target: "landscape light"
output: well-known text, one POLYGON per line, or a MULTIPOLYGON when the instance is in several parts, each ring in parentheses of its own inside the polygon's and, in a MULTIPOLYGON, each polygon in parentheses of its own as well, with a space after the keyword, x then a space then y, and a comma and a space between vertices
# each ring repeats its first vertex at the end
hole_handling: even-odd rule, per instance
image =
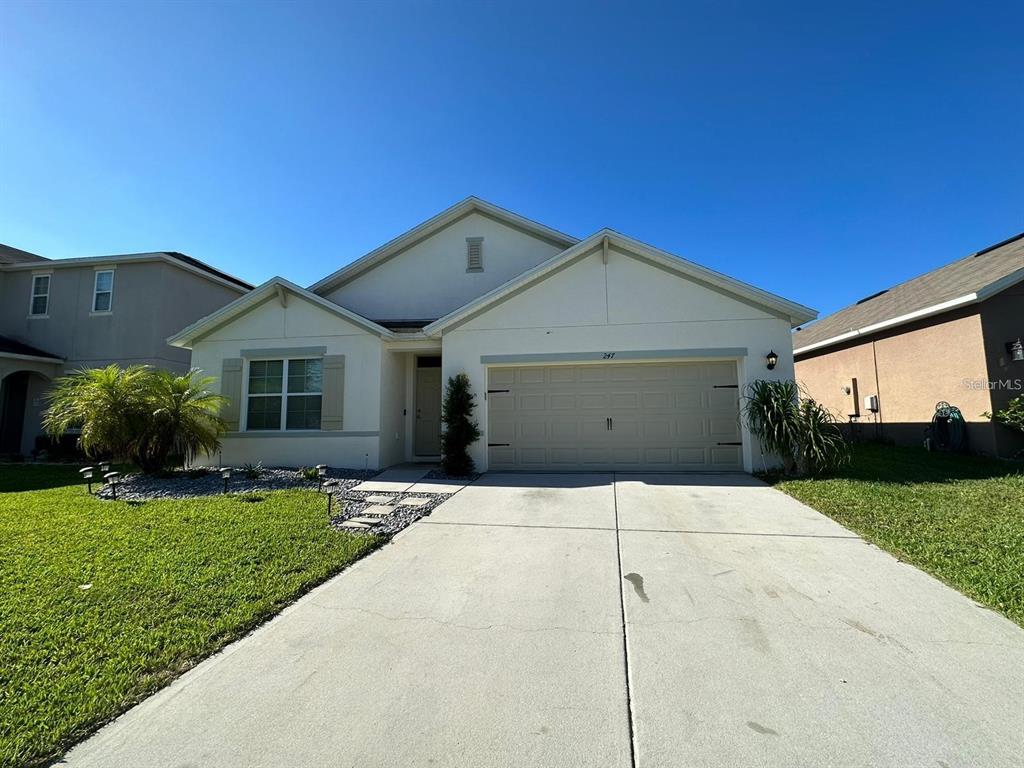
POLYGON ((231 477, 232 471, 230 467, 222 467, 220 470, 220 474, 224 481, 224 488, 223 493, 227 494, 228 490, 229 481, 231 477))
POLYGON ((90 494, 92 493, 91 489, 91 485, 94 474, 94 467, 90 466, 83 468, 79 471, 81 475, 83 480, 87 481, 88 493, 90 494))

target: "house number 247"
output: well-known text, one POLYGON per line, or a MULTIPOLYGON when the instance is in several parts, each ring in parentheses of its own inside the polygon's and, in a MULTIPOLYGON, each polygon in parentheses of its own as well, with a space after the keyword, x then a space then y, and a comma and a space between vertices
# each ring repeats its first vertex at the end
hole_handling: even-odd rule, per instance
POLYGON ((616 353, 614 352, 604 352, 602 355, 602 359, 612 359, 614 358, 616 353))

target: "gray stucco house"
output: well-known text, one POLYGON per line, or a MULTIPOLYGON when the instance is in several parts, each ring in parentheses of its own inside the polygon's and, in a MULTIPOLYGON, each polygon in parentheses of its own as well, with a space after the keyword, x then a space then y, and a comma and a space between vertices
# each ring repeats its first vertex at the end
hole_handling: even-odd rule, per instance
POLYGON ((53 378, 78 369, 116 364, 146 364, 178 372, 189 370, 189 351, 167 345, 165 340, 173 333, 246 294, 252 285, 178 252, 160 252, 52 260, 0 244, 0 455, 31 454, 41 433, 40 421, 45 405, 43 396, 53 378))

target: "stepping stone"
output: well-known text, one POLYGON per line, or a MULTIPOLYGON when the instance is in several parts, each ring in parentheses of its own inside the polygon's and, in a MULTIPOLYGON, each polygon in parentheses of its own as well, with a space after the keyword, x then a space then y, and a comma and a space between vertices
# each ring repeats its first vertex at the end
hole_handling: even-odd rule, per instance
POLYGON ((385 517, 391 514, 395 510, 395 506, 377 505, 373 505, 363 510, 360 514, 381 517, 385 517))
POLYGON ((359 516, 348 519, 348 522, 357 523, 367 527, 378 525, 382 521, 380 518, 359 516))
POLYGON ((372 504, 389 504, 394 503, 394 496, 376 495, 372 495, 364 499, 372 504))
POLYGON ((430 499, 419 497, 405 498, 398 502, 399 505, 412 506, 418 507, 429 503, 430 499))
POLYGON ((339 527, 343 529, 358 530, 369 530, 372 526, 357 522, 354 518, 343 522, 339 524, 339 527))

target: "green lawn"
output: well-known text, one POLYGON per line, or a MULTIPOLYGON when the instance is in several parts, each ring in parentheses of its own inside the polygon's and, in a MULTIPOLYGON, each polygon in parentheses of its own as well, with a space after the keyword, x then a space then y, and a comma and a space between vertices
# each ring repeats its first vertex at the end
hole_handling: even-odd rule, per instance
POLYGON ((231 496, 132 503, 100 501, 87 495, 74 468, 0 465, 0 766, 42 764, 218 648, 255 627, 298 596, 375 548, 379 540, 340 533, 327 525, 324 497, 313 491, 284 491, 265 494, 259 502, 231 496))
POLYGON ((837 477, 817 480, 787 480, 775 486, 824 513, 902 559, 924 569, 970 597, 1007 615, 1011 619, 1024 627, 1024 471, 1020 462, 1007 462, 976 457, 931 453, 915 448, 895 448, 872 444, 856 445, 852 464, 837 477))

